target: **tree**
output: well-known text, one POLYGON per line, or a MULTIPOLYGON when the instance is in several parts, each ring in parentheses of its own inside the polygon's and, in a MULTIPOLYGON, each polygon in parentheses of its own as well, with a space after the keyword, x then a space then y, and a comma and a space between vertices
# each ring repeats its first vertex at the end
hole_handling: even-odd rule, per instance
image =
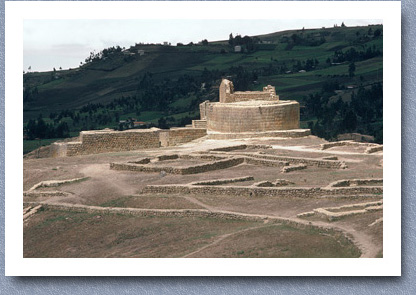
POLYGON ((158 127, 161 129, 166 129, 168 128, 167 123, 165 118, 161 117, 160 119, 159 117, 158 123, 158 127))
POLYGON ((374 38, 375 38, 381 35, 381 30, 380 29, 376 29, 374 32, 374 38))
POLYGON ((331 59, 329 57, 326 59, 326 63, 329 65, 331 65, 331 59))
POLYGON ((349 110, 345 115, 345 116, 342 121, 341 126, 342 129, 347 131, 350 132, 355 130, 357 126, 357 116, 353 110, 349 110))
POLYGON ((354 62, 351 62, 349 65, 349 71, 348 69, 349 73, 349 77, 353 77, 355 74, 356 67, 354 62))
POLYGON ((232 32, 229 36, 229 41, 228 42, 230 46, 234 46, 234 38, 232 32))
POLYGON ((347 26, 343 23, 345 22, 342 22, 341 27, 345 27, 347 26))
POLYGON ((201 42, 203 46, 207 46, 208 44, 208 40, 207 39, 203 39, 205 40, 201 40, 203 41, 201 42))
POLYGON ((69 137, 69 127, 67 123, 65 122, 61 122, 56 128, 55 135, 56 137, 61 138, 69 137))

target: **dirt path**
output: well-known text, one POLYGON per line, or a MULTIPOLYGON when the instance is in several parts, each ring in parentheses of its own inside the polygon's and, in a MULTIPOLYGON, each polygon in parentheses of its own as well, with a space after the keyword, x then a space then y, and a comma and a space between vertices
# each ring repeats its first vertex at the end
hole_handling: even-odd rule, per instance
POLYGON ((218 236, 216 240, 211 243, 204 246, 182 257, 182 258, 186 258, 191 256, 204 250, 205 249, 215 245, 227 238, 234 235, 244 232, 265 227, 274 226, 278 224, 272 224, 274 225, 260 226, 252 227, 240 230, 230 233, 218 236))
POLYGON ((80 172, 84 174, 87 177, 89 177, 94 187, 108 187, 116 193, 122 196, 135 194, 137 191, 137 185, 132 185, 121 179, 121 175, 115 171, 109 169, 109 164, 92 164, 94 165, 89 165, 81 169, 80 172))
POLYGON ((183 198, 194 204, 198 205, 210 211, 214 211, 218 209, 217 208, 210 206, 192 197, 183 195, 185 196, 180 196, 183 198))

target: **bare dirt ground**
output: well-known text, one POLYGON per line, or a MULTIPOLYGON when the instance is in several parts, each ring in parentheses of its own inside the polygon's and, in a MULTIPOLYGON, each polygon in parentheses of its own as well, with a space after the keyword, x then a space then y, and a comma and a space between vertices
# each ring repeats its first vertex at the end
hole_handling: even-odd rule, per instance
MULTIPOLYGON (((187 184, 195 181, 253 176, 255 180, 232 184, 240 186, 249 186, 259 181, 285 179, 294 183, 288 187, 324 187, 335 180, 382 178, 382 153, 368 154, 350 147, 338 147, 320 151, 319 145, 325 141, 313 136, 295 139, 268 139, 264 138, 245 140, 199 140, 180 146, 156 149, 60 158, 24 158, 24 191, 28 190, 37 183, 48 180, 62 180, 86 177, 85 180, 50 188, 41 188, 36 191, 59 191, 69 193, 64 196, 33 195, 24 197, 25 206, 38 203, 95 206, 110 208, 125 208, 167 210, 207 210, 211 212, 232 212, 242 217, 238 220, 211 217, 191 216, 168 217, 155 215, 137 216, 117 212, 113 213, 76 212, 70 208, 64 209, 45 208, 24 221, 24 257, 361 257, 382 257, 382 222, 369 226, 383 216, 381 211, 346 217, 333 222, 314 216, 301 219, 296 214, 312 211, 317 208, 332 207, 382 200, 381 194, 308 198, 300 197, 264 197, 176 194, 143 194, 141 189, 150 184, 187 184), (208 151, 215 148, 241 144, 272 145, 269 149, 247 148, 223 153, 230 156, 240 153, 260 152, 270 155, 321 159, 333 155, 347 164, 348 169, 333 169, 310 166, 303 170, 282 173, 281 168, 242 164, 230 168, 189 175, 182 175, 111 170, 109 163, 130 161, 143 157, 153 157, 165 154, 188 154, 208 151), (313 228, 303 228, 289 224, 271 223, 249 219, 250 214, 286 219, 293 223, 317 225, 313 228), (334 231, 321 230, 320 227, 330 228, 334 231)), ((182 162, 178 160, 168 160, 178 166, 182 162)))

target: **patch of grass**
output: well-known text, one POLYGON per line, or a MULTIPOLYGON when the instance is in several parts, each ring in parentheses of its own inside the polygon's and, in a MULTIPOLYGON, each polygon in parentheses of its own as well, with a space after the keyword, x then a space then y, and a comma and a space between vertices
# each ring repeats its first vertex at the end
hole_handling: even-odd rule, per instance
MULTIPOLYGON (((52 226, 54 224, 60 222, 65 222, 73 224, 74 223, 81 223, 86 220, 92 217, 97 215, 98 214, 90 213, 79 212, 67 211, 55 211, 53 215, 44 219, 41 223, 37 224, 36 227, 40 229, 43 228, 48 228, 52 226)), ((37 211, 40 212, 50 212, 52 211, 48 209, 44 209, 42 206, 42 210, 37 211)))
POLYGON ((128 197, 123 197, 116 199, 111 200, 103 203, 98 206, 105 207, 124 207, 126 206, 126 202, 130 199, 134 197, 132 196, 126 196, 128 197))

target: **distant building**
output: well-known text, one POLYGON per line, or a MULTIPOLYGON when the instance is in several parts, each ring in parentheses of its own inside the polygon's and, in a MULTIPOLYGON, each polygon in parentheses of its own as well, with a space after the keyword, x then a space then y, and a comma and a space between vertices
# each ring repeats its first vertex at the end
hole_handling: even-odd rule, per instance
POLYGON ((238 45, 234 47, 234 52, 241 52, 242 50, 242 46, 238 45))
POLYGON ((145 54, 145 51, 143 50, 138 50, 139 57, 140 56, 141 56, 145 54))
POLYGON ((145 126, 149 125, 148 124, 147 122, 138 121, 134 121, 133 124, 133 128, 145 126))

